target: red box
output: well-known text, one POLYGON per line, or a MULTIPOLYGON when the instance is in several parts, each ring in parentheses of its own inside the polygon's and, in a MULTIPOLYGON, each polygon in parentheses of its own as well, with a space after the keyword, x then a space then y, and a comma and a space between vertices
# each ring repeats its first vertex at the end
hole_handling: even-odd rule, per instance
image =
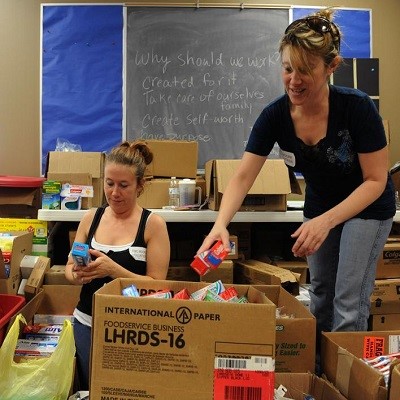
POLYGON ((0 347, 3 342, 7 330, 8 324, 10 320, 25 304, 25 298, 21 296, 17 295, 0 294, 0 347))

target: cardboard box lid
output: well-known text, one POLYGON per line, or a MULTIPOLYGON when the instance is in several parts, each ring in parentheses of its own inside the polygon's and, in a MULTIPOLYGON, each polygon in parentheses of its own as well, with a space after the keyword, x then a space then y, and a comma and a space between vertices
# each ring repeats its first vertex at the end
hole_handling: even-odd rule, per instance
MULTIPOLYGON (((287 167, 282 159, 272 159, 266 161, 252 186, 247 194, 282 194, 286 195, 290 193, 301 193, 300 187, 295 176, 287 167)), ((218 193, 224 193, 228 183, 239 165, 240 160, 211 160, 206 163, 206 171, 207 193, 210 193, 210 187, 213 183, 211 177, 217 178, 218 193)))
POLYGON ((53 151, 48 153, 46 172, 46 177, 48 172, 57 173, 88 173, 92 175, 92 178, 99 178, 103 176, 105 153, 97 152, 69 152, 53 151))

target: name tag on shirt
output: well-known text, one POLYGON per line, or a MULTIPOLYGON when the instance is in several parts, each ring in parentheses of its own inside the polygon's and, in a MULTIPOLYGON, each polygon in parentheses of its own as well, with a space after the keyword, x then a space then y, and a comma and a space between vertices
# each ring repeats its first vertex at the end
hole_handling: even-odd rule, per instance
POLYGON ((129 250, 130 254, 135 260, 142 261, 146 262, 146 248, 140 247, 130 247, 129 250))
POLYGON ((281 149, 279 151, 280 157, 284 160, 285 164, 291 167, 294 167, 296 163, 295 156, 293 153, 285 151, 281 149))

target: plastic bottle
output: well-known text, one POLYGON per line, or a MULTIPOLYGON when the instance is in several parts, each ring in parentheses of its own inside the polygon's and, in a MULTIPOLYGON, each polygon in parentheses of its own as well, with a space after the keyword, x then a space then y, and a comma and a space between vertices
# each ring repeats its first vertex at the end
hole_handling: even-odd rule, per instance
POLYGON ((178 182, 176 178, 177 177, 171 177, 169 189, 169 207, 174 208, 179 207, 179 189, 178 182))

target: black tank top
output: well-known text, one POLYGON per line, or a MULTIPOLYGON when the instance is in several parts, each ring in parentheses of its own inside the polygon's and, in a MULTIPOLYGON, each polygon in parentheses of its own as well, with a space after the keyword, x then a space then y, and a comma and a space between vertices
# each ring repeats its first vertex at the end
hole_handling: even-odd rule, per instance
MULTIPOLYGON (((134 241, 129 248, 121 251, 117 251, 109 250, 106 254, 114 261, 128 270, 139 275, 146 275, 146 244, 144 238, 144 234, 146 223, 151 212, 147 209, 143 209, 136 237, 134 241)), ((94 292, 113 279, 109 277, 94 279, 89 283, 82 285, 79 301, 77 307, 78 310, 88 315, 92 316, 92 299, 94 292)), ((97 210, 91 225, 86 243, 92 248, 92 240, 107 205, 97 208, 97 210)))

